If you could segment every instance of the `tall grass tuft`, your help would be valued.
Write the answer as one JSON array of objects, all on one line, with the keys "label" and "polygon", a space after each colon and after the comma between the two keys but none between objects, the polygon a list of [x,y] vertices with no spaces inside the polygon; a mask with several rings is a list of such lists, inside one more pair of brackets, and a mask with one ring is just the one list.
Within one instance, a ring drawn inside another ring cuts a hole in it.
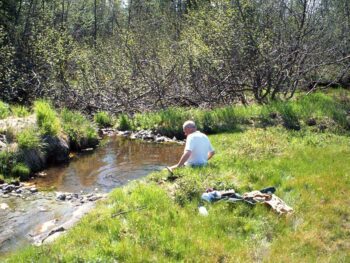
[{"label": "tall grass tuft", "polygon": [[17,163],[11,170],[11,175],[14,177],[19,177],[21,181],[22,180],[28,180],[30,175],[30,169],[23,163]]},{"label": "tall grass tuft", "polygon": [[1,101],[0,102],[0,119],[3,119],[9,116],[10,114],[10,112],[9,105]]},{"label": "tall grass tuft", "polygon": [[18,147],[21,149],[36,149],[41,147],[41,139],[38,134],[36,130],[33,128],[28,128],[24,130],[17,134],[16,139],[17,137]]},{"label": "tall grass tuft", "polygon": [[94,116],[94,120],[98,125],[101,128],[109,127],[112,126],[112,121],[111,117],[108,113],[104,111],[99,111],[101,112],[97,112]]},{"label": "tall grass tuft", "polygon": [[11,111],[12,112],[14,116],[19,117],[26,117],[30,115],[30,111],[24,106],[18,105],[14,105],[10,107]]},{"label": "tall grass tuft", "polygon": [[65,108],[61,111],[60,117],[61,115],[62,124],[64,132],[68,135],[72,145],[80,146],[82,139],[86,139],[89,141],[97,139],[97,133],[95,127],[91,123],[85,116],[80,113],[76,111],[72,111]]},{"label": "tall grass tuft", "polygon": [[13,167],[16,161],[16,157],[14,153],[6,150],[4,151],[0,151],[0,174],[1,174],[5,177],[6,177],[10,176],[12,167]]},{"label": "tall grass tuft", "polygon": [[50,135],[55,136],[59,134],[61,130],[61,125],[59,120],[55,111],[50,104],[50,103],[44,100],[39,100],[34,103],[34,110],[36,114],[37,119],[37,123],[40,129],[41,134],[46,135]]},{"label": "tall grass tuft", "polygon": [[129,130],[133,128],[131,119],[125,114],[121,114],[118,118],[117,124],[117,128],[122,131],[124,131]]}]

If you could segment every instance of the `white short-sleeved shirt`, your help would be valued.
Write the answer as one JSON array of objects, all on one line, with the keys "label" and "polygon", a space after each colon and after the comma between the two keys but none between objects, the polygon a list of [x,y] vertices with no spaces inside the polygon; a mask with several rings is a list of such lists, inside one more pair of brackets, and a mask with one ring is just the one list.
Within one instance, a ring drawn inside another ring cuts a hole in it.
[{"label": "white short-sleeved shirt", "polygon": [[207,136],[199,131],[196,131],[187,136],[186,144],[185,147],[184,151],[191,151],[191,154],[185,165],[203,165],[207,163],[208,155],[209,152],[213,152],[214,150]]}]

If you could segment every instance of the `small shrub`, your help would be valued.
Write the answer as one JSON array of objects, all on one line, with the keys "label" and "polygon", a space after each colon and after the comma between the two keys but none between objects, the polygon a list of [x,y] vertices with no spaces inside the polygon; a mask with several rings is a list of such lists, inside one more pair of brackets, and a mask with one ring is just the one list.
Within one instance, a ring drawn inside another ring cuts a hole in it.
[{"label": "small shrub", "polygon": [[130,128],[132,127],[130,118],[125,114],[121,114],[119,117],[118,122],[118,126],[117,128],[122,131],[128,130],[132,129]]},{"label": "small shrub", "polygon": [[112,120],[110,116],[107,112],[103,111],[99,111],[101,112],[97,112],[94,116],[94,120],[98,125],[101,128],[108,127],[112,126]]},{"label": "small shrub", "polygon": [[1,101],[0,102],[0,119],[3,119],[9,116],[10,114],[10,112],[9,105]]},{"label": "small shrub", "polygon": [[40,129],[40,132],[44,135],[50,135],[55,136],[60,132],[61,128],[60,122],[54,110],[48,102],[43,100],[39,100],[34,103],[34,110],[36,114],[37,119],[37,123]]},{"label": "small shrub", "polygon": [[11,172],[12,176],[17,177],[18,177],[22,180],[28,180],[29,178],[30,173],[30,169],[24,164],[22,163],[18,163],[12,168]]},{"label": "small shrub", "polygon": [[32,149],[39,148],[40,146],[40,141],[41,141],[36,130],[32,128],[29,128],[24,130],[17,135],[17,140],[19,148],[24,149]]},{"label": "small shrub", "polygon": [[15,106],[11,106],[11,110],[14,116],[15,115],[17,117],[26,117],[30,115],[30,114],[29,110],[25,107],[20,105],[13,105]]}]

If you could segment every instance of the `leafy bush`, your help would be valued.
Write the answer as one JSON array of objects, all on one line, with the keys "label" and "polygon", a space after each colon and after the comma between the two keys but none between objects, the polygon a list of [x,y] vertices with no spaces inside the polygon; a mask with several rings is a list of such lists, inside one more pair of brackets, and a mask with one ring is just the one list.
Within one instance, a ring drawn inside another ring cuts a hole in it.
[{"label": "leafy bush", "polygon": [[30,115],[30,111],[25,107],[20,105],[13,105],[15,106],[11,106],[11,110],[14,116],[15,115],[17,117],[25,117],[29,115]]},{"label": "leafy bush", "polygon": [[108,127],[112,126],[112,120],[110,116],[107,112],[103,111],[99,111],[101,112],[97,112],[94,116],[94,120],[98,125],[101,128]]},{"label": "leafy bush", "polygon": [[32,149],[40,147],[40,144],[41,140],[36,130],[32,128],[28,128],[17,134],[17,140],[19,148],[24,149]]},{"label": "leafy bush", "polygon": [[18,177],[22,180],[28,180],[29,178],[30,173],[30,169],[24,164],[22,163],[18,163],[12,168],[11,172],[12,176],[17,177]]},{"label": "leafy bush", "polygon": [[39,127],[42,134],[45,135],[51,135],[53,136],[58,135],[61,129],[61,125],[59,119],[58,119],[55,111],[47,101],[41,100],[39,100],[34,103],[34,110],[36,114],[37,119],[37,123]]},{"label": "leafy bush", "polygon": [[9,116],[10,114],[10,112],[8,104],[4,103],[5,102],[0,101],[0,119],[3,119]]}]

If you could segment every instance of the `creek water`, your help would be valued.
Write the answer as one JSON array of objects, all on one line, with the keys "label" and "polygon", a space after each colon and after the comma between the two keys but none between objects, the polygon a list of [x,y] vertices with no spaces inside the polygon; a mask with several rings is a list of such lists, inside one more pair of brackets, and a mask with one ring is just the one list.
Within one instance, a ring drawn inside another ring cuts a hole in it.
[{"label": "creek water", "polygon": [[153,171],[161,170],[166,166],[176,163],[180,157],[184,147],[176,144],[158,144],[132,140],[121,137],[112,137],[104,140],[104,145],[89,153],[79,154],[73,158],[69,164],[47,169],[44,177],[34,179],[33,183],[41,190],[37,193],[26,197],[11,196],[5,197],[0,195],[0,203],[8,205],[8,209],[0,209],[0,253],[8,253],[33,242],[33,237],[46,232],[70,219],[81,204],[65,201],[56,201],[56,192],[85,193],[107,193],[115,188],[126,184],[130,181],[143,177]]}]

